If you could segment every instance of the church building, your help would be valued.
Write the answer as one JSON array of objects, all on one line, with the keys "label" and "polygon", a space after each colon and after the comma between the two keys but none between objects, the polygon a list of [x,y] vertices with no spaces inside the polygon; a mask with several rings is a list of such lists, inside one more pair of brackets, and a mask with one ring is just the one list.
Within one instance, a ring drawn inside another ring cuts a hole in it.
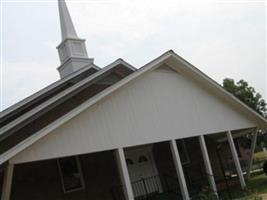
[{"label": "church building", "polygon": [[[249,175],[252,163],[252,153],[244,152],[239,143],[239,138],[249,133],[254,134],[251,150],[255,148],[257,129],[267,128],[267,120],[226,91],[216,82],[171,50],[166,52],[138,69],[120,58],[102,68],[95,65],[94,60],[88,56],[84,39],[79,38],[64,0],[58,1],[62,40],[57,47],[61,64],[57,69],[61,79],[1,112],[0,121],[0,188],[1,200],[144,200],[191,200],[204,190],[209,191],[219,200],[221,190],[237,186],[242,190],[246,189],[246,176]],[[226,175],[233,178],[234,182],[225,182]]]}]

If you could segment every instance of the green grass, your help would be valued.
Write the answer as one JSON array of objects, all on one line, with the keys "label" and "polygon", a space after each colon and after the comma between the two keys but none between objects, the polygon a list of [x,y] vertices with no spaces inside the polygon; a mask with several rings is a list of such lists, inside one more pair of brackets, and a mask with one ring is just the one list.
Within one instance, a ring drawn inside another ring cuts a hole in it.
[{"label": "green grass", "polygon": [[[231,190],[231,195],[233,199],[252,200],[257,199],[261,199],[256,197],[259,194],[263,194],[267,193],[267,177],[263,172],[259,172],[261,173],[254,174],[251,178],[247,184],[247,191],[244,191],[240,189],[240,186],[232,187]],[[225,191],[226,192],[222,192],[222,199],[227,200],[228,198],[227,192]]]},{"label": "green grass", "polygon": [[250,181],[248,183],[248,188],[254,191],[258,191],[256,192],[260,194],[267,193],[267,175],[263,174],[265,173],[261,173],[251,177]]},{"label": "green grass", "polygon": [[[240,187],[240,185],[237,177],[236,176],[234,182],[236,182],[237,184],[233,184],[229,187],[229,191],[226,189],[222,191],[219,191],[220,200],[228,200],[232,199],[237,200],[266,200],[259,196],[261,194],[267,194],[267,175],[266,175],[262,172],[258,172],[251,175],[251,179],[247,182],[247,189],[243,191]],[[192,198],[195,200],[212,200],[216,199],[212,193],[207,190],[208,191],[203,191],[197,194]]]}]

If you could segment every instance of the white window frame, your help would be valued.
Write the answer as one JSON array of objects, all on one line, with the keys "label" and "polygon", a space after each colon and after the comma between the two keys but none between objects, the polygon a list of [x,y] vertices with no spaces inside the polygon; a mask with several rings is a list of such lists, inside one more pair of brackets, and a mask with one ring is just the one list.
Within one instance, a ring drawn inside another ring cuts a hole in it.
[{"label": "white window frame", "polygon": [[62,170],[60,164],[59,159],[63,159],[65,158],[61,158],[57,159],[57,163],[59,170],[60,177],[63,191],[64,193],[65,194],[81,190],[85,189],[85,186],[83,173],[81,168],[80,161],[78,156],[72,156],[70,157],[75,157],[75,159],[78,169],[80,176],[81,183],[81,187],[69,190],[66,190],[64,186],[64,182]]}]

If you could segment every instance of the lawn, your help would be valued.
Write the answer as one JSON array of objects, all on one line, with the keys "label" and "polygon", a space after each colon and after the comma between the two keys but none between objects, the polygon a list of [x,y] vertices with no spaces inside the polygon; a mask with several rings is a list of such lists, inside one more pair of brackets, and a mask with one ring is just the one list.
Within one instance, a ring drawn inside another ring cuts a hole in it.
[{"label": "lawn", "polygon": [[[262,172],[258,172],[251,175],[251,179],[247,182],[247,191],[241,190],[239,182],[237,176],[236,178],[232,180],[232,184],[228,181],[229,185],[228,189],[226,188],[220,191],[219,190],[219,194],[220,200],[267,200],[264,194],[266,194],[267,196],[267,175],[266,175],[261,171]],[[192,199],[197,200],[213,200],[217,199],[212,192],[203,191],[197,195]]]},{"label": "lawn", "polygon": [[267,193],[267,175],[263,174],[265,173],[262,173],[254,175],[248,183],[248,188],[249,188],[255,191],[260,194]]},{"label": "lawn", "polygon": [[[247,185],[248,190],[246,191],[242,191],[239,186],[235,187],[231,187],[231,195],[232,199],[249,200],[258,200],[257,195],[260,194],[267,194],[267,177],[263,172],[260,172],[253,174]],[[229,200],[229,194],[228,196],[226,191],[221,193],[221,199],[225,200]],[[267,199],[263,199],[261,200],[265,200]]]}]

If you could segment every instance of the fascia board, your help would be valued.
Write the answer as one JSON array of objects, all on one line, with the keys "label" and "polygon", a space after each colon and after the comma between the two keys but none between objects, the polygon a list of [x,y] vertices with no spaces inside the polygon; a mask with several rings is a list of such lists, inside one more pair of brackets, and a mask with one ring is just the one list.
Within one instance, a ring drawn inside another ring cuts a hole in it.
[{"label": "fascia board", "polygon": [[121,63],[121,61],[116,61],[99,71],[93,74],[87,78],[77,83],[71,87],[61,92],[55,96],[36,107],[32,110],[24,114],[18,118],[14,120],[8,124],[4,126],[0,129],[0,136],[9,130],[13,128],[17,125],[36,114],[47,107],[48,106],[55,102],[74,91],[78,88],[82,87],[82,86],[96,78],[114,67]]},{"label": "fascia board", "polygon": [[0,117],[1,118],[5,117],[4,116],[9,114],[19,108],[36,99],[42,95],[64,83],[77,76],[88,70],[88,69],[92,67],[96,69],[96,70],[100,70],[102,68],[100,68],[95,65],[90,65],[86,67],[85,67],[78,71],[57,81],[46,87],[24,99],[13,105],[2,111],[1,110]]},{"label": "fascia board", "polygon": [[249,107],[248,106],[226,90],[220,85],[215,81],[209,77],[205,74],[190,63],[185,60],[181,57],[175,53],[174,52],[172,53],[176,60],[179,61],[186,66],[194,73],[203,80],[211,86],[218,91],[225,97],[241,107],[251,114],[259,120],[262,121],[265,126],[258,128],[266,128],[267,126],[267,119],[266,119],[261,115]]},{"label": "fascia board", "polygon": [[77,107],[66,114],[59,118],[55,121],[37,132],[33,135],[23,141],[0,156],[0,164],[13,157],[19,152],[23,150],[35,142],[48,134],[77,115],[83,111],[96,103],[105,97],[109,95],[124,85],[133,80],[141,75],[146,72],[154,69],[158,67],[168,59],[173,57],[187,66],[193,71],[199,75],[205,80],[212,84],[216,88],[224,94],[229,97],[233,98],[233,100],[245,107],[248,111],[262,120],[267,124],[267,120],[251,109],[232,95],[226,91],[218,84],[203,73],[197,69],[191,64],[180,57],[171,50],[170,50],[159,57],[153,60],[135,72],[118,82],[89,99]]},{"label": "fascia board", "polygon": [[[162,62],[171,56],[170,51],[168,51],[161,56],[157,58],[138,70],[125,78],[106,89],[86,101],[77,107],[50,124],[24,140],[4,153],[0,155],[0,164],[1,164],[8,160],[23,150],[31,145],[51,132],[77,115],[83,111],[96,103],[113,92],[121,87],[130,81],[136,78],[140,75],[147,71],[159,66]],[[117,65],[118,64],[122,62],[120,61],[115,61],[115,62],[111,64],[110,68]]]}]

